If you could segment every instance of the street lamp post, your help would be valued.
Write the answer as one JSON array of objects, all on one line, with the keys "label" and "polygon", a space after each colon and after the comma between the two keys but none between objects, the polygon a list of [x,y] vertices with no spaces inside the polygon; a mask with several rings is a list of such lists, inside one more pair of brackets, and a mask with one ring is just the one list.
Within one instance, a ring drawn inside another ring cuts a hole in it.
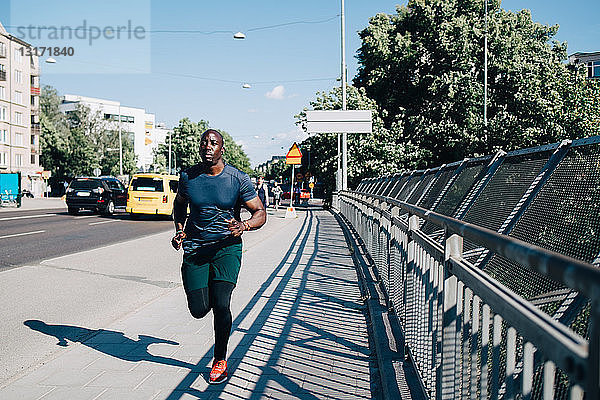
[{"label": "street lamp post", "polygon": [[485,1],[484,38],[484,132],[484,138],[487,144],[488,139],[487,136],[487,94],[488,96],[487,90],[488,72],[487,68],[488,60],[488,0],[483,0]]},{"label": "street lamp post", "polygon": [[[345,46],[345,23],[344,4],[344,0],[341,0],[341,56],[342,62],[341,66],[342,86],[342,110],[346,110],[347,106],[346,99],[346,69]],[[342,189],[347,190],[347,172],[348,155],[347,136],[347,132],[342,133]],[[339,149],[338,151],[338,160],[339,158]],[[338,143],[339,141],[339,133],[338,135]]]},{"label": "street lamp post", "polygon": [[120,104],[119,102],[118,111],[118,121],[119,141],[119,173],[122,177],[123,173],[123,151],[122,140],[121,119]]},{"label": "street lamp post", "polygon": [[168,160],[168,168],[169,174],[172,174],[171,163],[171,153],[172,145],[171,136],[172,134],[170,130],[169,132],[169,148],[168,153],[169,151]]}]

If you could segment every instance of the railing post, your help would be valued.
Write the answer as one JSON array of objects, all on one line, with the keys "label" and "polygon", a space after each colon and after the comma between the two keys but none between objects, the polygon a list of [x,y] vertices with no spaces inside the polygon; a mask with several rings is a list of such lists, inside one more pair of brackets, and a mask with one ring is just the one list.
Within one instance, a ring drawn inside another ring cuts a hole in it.
[{"label": "railing post", "polygon": [[400,276],[404,275],[399,271],[400,265],[392,255],[395,246],[397,246],[399,233],[398,234],[398,229],[393,222],[395,217],[399,216],[400,210],[398,206],[392,206],[390,212],[391,215],[389,225],[388,256],[387,258],[389,267],[388,270],[388,281],[389,285],[388,294],[388,310],[391,310],[395,308],[394,300],[396,297],[399,290],[399,282],[396,282],[395,276]]},{"label": "railing post", "polygon": [[405,309],[407,338],[407,344],[415,345],[415,332],[416,328],[415,317],[415,310],[417,298],[415,278],[415,246],[412,237],[412,233],[419,228],[419,217],[415,215],[410,215],[408,223],[408,237],[407,248],[406,271],[406,277],[404,285],[403,301],[405,305]]},{"label": "railing post", "polygon": [[459,350],[457,346],[457,322],[458,282],[456,276],[452,275],[450,270],[451,264],[449,261],[451,257],[462,258],[463,244],[463,237],[453,234],[445,241],[445,261],[443,291],[443,317],[442,322],[440,358],[441,360],[436,372],[436,399],[450,399],[459,398],[459,392],[457,386],[458,379],[457,374],[456,358]]},{"label": "railing post", "polygon": [[338,192],[334,192],[332,195],[332,209],[336,211],[339,211],[339,194]]},{"label": "railing post", "polygon": [[379,269],[380,263],[378,257],[378,243],[380,219],[381,217],[379,210],[380,210],[380,204],[379,200],[373,200],[373,207],[371,210],[371,215],[372,219],[370,237],[370,246],[369,251],[372,258],[377,268],[377,272],[379,275]]},{"label": "railing post", "polygon": [[586,373],[586,395],[588,399],[600,398],[600,302],[598,298],[592,300],[590,316],[589,348],[588,359],[588,369]]}]

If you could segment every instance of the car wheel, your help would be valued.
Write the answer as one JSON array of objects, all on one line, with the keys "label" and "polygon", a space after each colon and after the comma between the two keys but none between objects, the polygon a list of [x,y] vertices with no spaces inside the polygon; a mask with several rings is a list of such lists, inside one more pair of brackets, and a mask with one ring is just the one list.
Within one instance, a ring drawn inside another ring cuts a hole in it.
[{"label": "car wheel", "polygon": [[77,215],[79,211],[79,209],[77,208],[72,207],[68,207],[68,213],[71,215]]},{"label": "car wheel", "polygon": [[114,203],[110,200],[109,199],[108,203],[104,209],[102,213],[105,215],[109,215],[107,216],[113,215],[114,211]]}]

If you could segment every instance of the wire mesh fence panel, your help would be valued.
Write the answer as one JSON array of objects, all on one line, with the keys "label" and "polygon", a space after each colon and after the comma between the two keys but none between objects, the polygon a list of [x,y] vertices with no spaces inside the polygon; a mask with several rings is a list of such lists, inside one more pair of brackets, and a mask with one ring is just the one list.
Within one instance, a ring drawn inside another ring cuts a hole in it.
[{"label": "wire mesh fence panel", "polygon": [[517,223],[510,235],[533,244],[591,263],[599,255],[600,247],[600,146],[588,146],[572,147],[552,174],[547,182]]},{"label": "wire mesh fence panel", "polygon": [[388,182],[386,185],[383,189],[381,195],[384,196],[388,196],[390,192],[393,188],[395,184],[399,178],[399,176],[395,175],[390,177],[389,178]]},{"label": "wire mesh fence panel", "polygon": [[[451,216],[453,215],[455,210],[461,205],[463,200],[479,176],[486,166],[482,160],[480,162],[469,165],[464,168],[433,211],[444,215]],[[428,222],[427,221],[421,229],[425,234],[430,234],[440,229],[436,225]]]},{"label": "wire mesh fence panel", "polygon": [[452,177],[456,172],[458,165],[454,165],[456,166],[446,167],[442,170],[437,178],[428,191],[420,200],[418,204],[419,206],[430,210],[438,198],[444,188]]},{"label": "wire mesh fence panel", "polygon": [[423,175],[423,171],[417,171],[412,174],[409,179],[404,186],[400,191],[395,198],[398,200],[405,201],[412,191],[419,183]]},{"label": "wire mesh fence panel", "polygon": [[409,178],[409,175],[404,175],[397,179],[395,184],[388,194],[388,197],[396,199],[398,194],[402,189],[406,183]]},{"label": "wire mesh fence panel", "polygon": [[[477,197],[462,219],[467,222],[472,223],[496,231],[500,228],[515,208],[549,159],[552,153],[548,152],[537,152],[505,158],[503,162]],[[467,240],[464,246],[464,251],[470,251],[478,246]]]},{"label": "wire mesh fence panel", "polygon": [[436,171],[428,171],[418,183],[412,191],[406,201],[411,204],[416,204],[420,198],[424,195],[427,190],[432,182],[436,177]]}]

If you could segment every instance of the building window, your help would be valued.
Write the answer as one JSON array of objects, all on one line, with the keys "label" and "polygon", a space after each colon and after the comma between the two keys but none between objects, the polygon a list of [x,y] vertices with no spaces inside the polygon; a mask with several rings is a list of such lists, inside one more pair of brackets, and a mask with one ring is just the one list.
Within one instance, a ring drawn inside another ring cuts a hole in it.
[{"label": "building window", "polygon": [[18,104],[23,104],[23,99],[22,92],[18,91],[15,91],[14,96],[14,102]]},{"label": "building window", "polygon": [[5,129],[0,129],[0,143],[8,143],[8,131]]},{"label": "building window", "polygon": [[31,164],[34,165],[36,164],[36,156],[35,154],[31,154]]},{"label": "building window", "polygon": [[23,144],[23,134],[21,133],[16,133],[15,136],[15,145],[22,146]]},{"label": "building window", "polygon": [[0,87],[0,100],[6,100],[6,92],[5,87],[1,86]]},{"label": "building window", "polygon": [[5,43],[0,42],[0,57],[6,57],[7,54],[6,45]]},{"label": "building window", "polygon": [[15,70],[15,82],[19,84],[21,84],[23,80],[22,77],[22,71],[18,70]]},{"label": "building window", "polygon": [[7,165],[8,155],[8,153],[6,152],[0,152],[0,165],[5,166]]},{"label": "building window", "polygon": [[598,61],[591,61],[587,63],[588,77],[589,78],[600,78],[600,60],[596,60]]},{"label": "building window", "polygon": [[0,106],[0,121],[7,121],[7,108],[5,107]]},{"label": "building window", "polygon": [[23,117],[22,119],[23,114],[19,112],[15,112],[14,115],[14,119],[13,123],[18,125],[22,125],[23,123]]},{"label": "building window", "polygon": [[23,166],[23,155],[21,154],[15,154],[15,166],[19,167]]},{"label": "building window", "polygon": [[36,137],[35,135],[31,135],[30,137],[31,145],[35,145],[36,143]]},{"label": "building window", "polygon": [[13,51],[13,58],[16,63],[21,63],[21,49],[19,48],[14,48]]}]

